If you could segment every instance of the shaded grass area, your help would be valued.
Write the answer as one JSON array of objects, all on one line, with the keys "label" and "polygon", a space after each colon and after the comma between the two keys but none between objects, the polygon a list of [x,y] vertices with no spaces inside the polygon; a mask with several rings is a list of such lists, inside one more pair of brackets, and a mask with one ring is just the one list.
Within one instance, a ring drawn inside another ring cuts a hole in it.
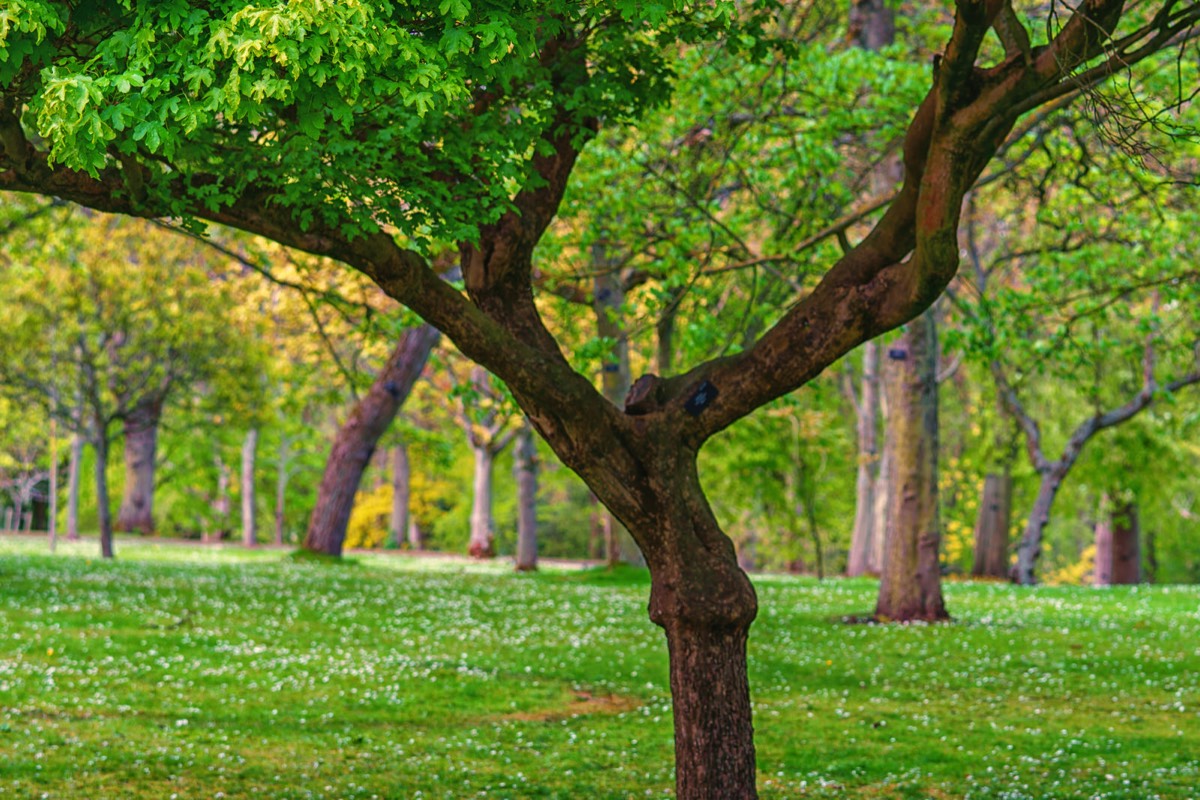
[{"label": "shaded grass area", "polygon": [[[638,571],[512,574],[508,565],[362,555],[352,569],[295,561],[284,551],[220,550],[121,542],[115,564],[93,559],[91,545],[47,556],[40,542],[0,538],[0,797],[628,798],[672,794],[671,724],[664,641],[646,617],[647,582]],[[762,794],[768,798],[1193,798],[1200,783],[1200,590],[1194,587],[1020,590],[998,584],[950,584],[946,593],[955,624],[932,626],[843,625],[836,620],[871,608],[874,582],[756,577],[761,606],[750,649]]]}]

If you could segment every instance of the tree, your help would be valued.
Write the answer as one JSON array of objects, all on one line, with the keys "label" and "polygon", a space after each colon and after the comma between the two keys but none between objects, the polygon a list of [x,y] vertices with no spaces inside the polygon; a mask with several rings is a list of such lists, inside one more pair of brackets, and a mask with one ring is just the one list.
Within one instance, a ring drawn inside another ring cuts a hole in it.
[{"label": "tree", "polygon": [[[9,333],[0,349],[0,371],[7,393],[38,405],[91,445],[96,455],[96,479],[102,554],[111,558],[113,524],[108,500],[107,463],[118,425],[132,420],[135,426],[143,422],[147,398],[165,398],[175,386],[218,371],[236,333],[221,312],[230,305],[226,288],[211,279],[198,245],[190,247],[143,222],[79,214],[64,208],[54,229],[40,244],[24,241],[20,257],[9,266],[6,285],[11,304],[4,307],[2,321]],[[141,508],[149,512],[154,468],[153,432],[148,439],[136,436],[131,448],[138,453],[134,478]]]},{"label": "tree", "polygon": [[[642,375],[619,410],[571,366],[539,315],[532,284],[533,251],[558,207],[581,148],[600,125],[627,120],[668,94],[669,59],[680,41],[712,40],[736,24],[733,5],[549,2],[531,8],[450,3],[417,8],[296,2],[285,8],[144,4],[114,18],[81,19],[68,5],[21,0],[0,78],[4,85],[2,188],[60,196],[113,211],[147,215],[181,213],[259,233],[285,244],[346,261],[444,333],[463,353],[502,379],[543,438],[631,531],[651,570],[650,617],[666,631],[674,709],[678,797],[754,797],[757,791],[745,646],[758,601],[701,489],[696,460],[703,443],[753,410],[804,385],[857,345],[918,316],[951,281],[959,264],[958,228],[962,199],[1023,114],[1148,58],[1192,28],[1200,7],[1175,3],[1127,14],[1121,0],[1087,0],[1056,27],[1057,9],[1032,27],[1053,37],[1031,48],[1030,34],[1006,3],[960,0],[949,38],[903,140],[904,182],[868,235],[829,266],[820,282],[744,348],[673,375]],[[441,280],[422,251],[429,238],[459,242],[465,293]],[[735,49],[765,25],[755,18],[724,43]],[[983,43],[994,26],[1005,48],[1002,54]],[[27,53],[48,68],[21,69]],[[48,144],[34,146],[26,125]]]}]

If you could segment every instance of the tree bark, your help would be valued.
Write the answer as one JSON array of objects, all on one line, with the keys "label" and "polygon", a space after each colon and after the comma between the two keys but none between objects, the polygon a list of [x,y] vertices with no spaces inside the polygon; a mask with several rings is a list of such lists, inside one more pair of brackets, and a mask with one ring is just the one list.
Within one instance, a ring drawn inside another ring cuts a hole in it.
[{"label": "tree bark", "polygon": [[893,455],[893,485],[890,494],[890,510],[886,534],[886,555],[875,616],[881,619],[903,622],[918,620],[932,621],[948,619],[942,596],[938,555],[940,539],[937,492],[937,343],[935,322],[930,310],[909,324],[901,339],[888,350],[887,385],[891,414],[888,445]]},{"label": "tree bark", "polygon": [[470,524],[469,555],[474,558],[486,559],[494,557],[494,530],[492,514],[492,486],[494,459],[495,455],[487,444],[473,446],[474,461],[473,500]]},{"label": "tree bark", "polygon": [[882,539],[882,530],[877,530],[876,494],[880,473],[878,446],[879,401],[879,346],[875,340],[863,345],[863,366],[860,398],[856,404],[857,416],[856,424],[857,442],[856,511],[846,574],[851,578],[869,573],[873,565],[878,570],[878,561],[872,558],[876,536]]},{"label": "tree bark", "polygon": [[411,482],[411,469],[406,441],[400,440],[393,449],[392,482],[393,496],[391,513],[389,523],[389,532],[396,548],[401,548],[409,531],[409,517]]},{"label": "tree bark", "polygon": [[231,500],[229,492],[230,476],[230,470],[218,453],[213,459],[217,470],[217,489],[212,504],[215,526],[215,530],[206,531],[201,540],[205,543],[220,542],[229,532],[229,521],[231,510]]},{"label": "tree bark", "polygon": [[1009,472],[991,473],[986,475],[975,531],[974,564],[971,575],[978,577],[1007,578],[1010,571],[1008,550],[1011,521],[1012,478]]},{"label": "tree bark", "polygon": [[109,496],[107,476],[107,469],[109,449],[107,440],[101,435],[92,442],[96,457],[96,466],[95,473],[101,554],[103,558],[113,558],[114,554],[113,545],[113,525],[109,501]]},{"label": "tree bark", "polygon": [[117,530],[150,534],[154,533],[153,502],[155,479],[157,432],[164,403],[160,397],[147,397],[138,401],[124,421],[124,445],[125,479],[122,502],[118,513],[116,526]]},{"label": "tree bark", "polygon": [[1051,510],[1058,491],[1071,465],[1061,461],[1049,465],[1042,471],[1038,491],[1032,511],[1017,549],[1017,561],[1011,572],[1012,580],[1022,585],[1032,585],[1035,581],[1036,563],[1041,554],[1041,545],[1045,528],[1049,524]]},{"label": "tree bark", "polygon": [[1114,585],[1131,585],[1140,583],[1142,579],[1139,524],[1136,506],[1133,502],[1126,502],[1119,507],[1105,512],[1095,526],[1095,553],[1094,584],[1099,586]]},{"label": "tree bark", "polygon": [[257,447],[259,432],[257,428],[252,428],[247,432],[242,449],[241,487],[242,542],[245,547],[254,547],[257,543],[256,508],[256,485],[255,480]]},{"label": "tree bark", "polygon": [[284,545],[286,520],[286,494],[290,478],[290,466],[291,454],[289,437],[285,434],[281,439],[276,478],[276,490],[274,514],[274,545],[279,546]]},{"label": "tree bark", "polygon": [[405,333],[367,393],[355,407],[337,435],[323,475],[303,547],[309,551],[340,557],[355,496],[364,471],[380,438],[387,429],[421,373],[440,334],[433,326],[423,325]]},{"label": "tree bark", "polygon": [[517,434],[514,452],[514,469],[518,493],[517,547],[515,569],[519,571],[535,571],[538,565],[537,520],[538,462],[536,445],[532,428],[526,420]]},{"label": "tree bark", "polygon": [[[893,475],[894,467],[894,449],[887,446],[889,436],[885,435],[885,440],[874,490],[874,517],[872,525],[872,535],[867,555],[866,574],[881,575],[883,571],[885,560],[886,532],[891,511],[891,493],[894,487]],[[888,428],[886,405],[880,411],[884,418],[883,427],[886,432]]]},{"label": "tree bark", "polygon": [[70,451],[68,470],[68,493],[66,531],[66,536],[68,540],[74,541],[80,539],[79,524],[79,509],[81,466],[84,441],[83,436],[77,433],[72,437]]}]

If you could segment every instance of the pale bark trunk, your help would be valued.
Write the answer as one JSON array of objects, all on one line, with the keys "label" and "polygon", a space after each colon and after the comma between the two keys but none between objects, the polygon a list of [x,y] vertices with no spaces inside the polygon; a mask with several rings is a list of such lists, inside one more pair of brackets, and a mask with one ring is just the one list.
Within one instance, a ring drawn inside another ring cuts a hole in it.
[{"label": "pale bark trunk", "polygon": [[110,558],[114,557],[113,544],[113,526],[109,501],[109,496],[107,476],[108,452],[108,442],[101,436],[93,441],[93,445],[96,456],[96,468],[95,472],[101,553],[103,558]]},{"label": "pale bark trunk", "polygon": [[242,453],[241,486],[242,542],[245,547],[254,547],[257,543],[256,508],[256,487],[255,480],[257,447],[259,432],[257,428],[253,428],[248,431],[243,444]]},{"label": "pale bark trunk", "polygon": [[1008,550],[1011,517],[1012,477],[1007,471],[999,474],[993,473],[986,475],[975,531],[974,564],[971,575],[978,577],[1008,578],[1010,570]]},{"label": "pale bark trunk", "polygon": [[[868,551],[866,574],[881,575],[884,567],[885,557],[886,534],[891,506],[891,494],[893,487],[894,453],[887,445],[887,437],[885,434],[885,444],[880,459],[879,471],[876,479],[874,493],[874,508],[873,533]],[[887,430],[887,416],[885,407],[883,415],[885,419],[883,426]]]},{"label": "pale bark trunk", "polygon": [[155,478],[157,435],[163,404],[161,398],[153,397],[138,401],[124,422],[124,448],[125,478],[122,501],[118,514],[116,526],[117,530],[150,534],[154,533],[153,502]]},{"label": "pale bark trunk", "polygon": [[473,502],[470,523],[469,555],[475,558],[494,558],[494,529],[492,515],[492,487],[494,455],[487,445],[473,446],[474,458]]},{"label": "pale bark trunk", "polygon": [[340,557],[353,503],[364,471],[380,438],[387,429],[421,373],[439,337],[438,331],[430,326],[423,325],[405,333],[378,377],[339,430],[326,466],[304,543],[305,550]]},{"label": "pale bark trunk", "polygon": [[409,517],[411,478],[411,469],[407,446],[403,440],[394,446],[392,457],[392,480],[393,496],[389,527],[389,531],[396,548],[402,547],[409,530]]},{"label": "pale bark trunk", "polygon": [[419,551],[424,549],[425,543],[425,536],[419,524],[415,518],[410,515],[407,530],[408,540],[410,549]]},{"label": "pale bark trunk", "polygon": [[901,339],[888,350],[887,385],[890,413],[889,446],[893,456],[893,482],[885,540],[887,549],[875,615],[879,618],[903,622],[917,620],[935,621],[948,618],[942,597],[938,554],[940,541],[937,488],[937,343],[935,323],[930,310],[909,324]]},{"label": "pale bark trunk", "polygon": [[82,435],[76,433],[72,438],[71,443],[68,470],[68,493],[66,531],[67,539],[73,541],[80,539],[79,522],[79,510],[81,467],[84,442]]},{"label": "pale bark trunk", "polygon": [[878,447],[879,395],[879,346],[874,340],[863,345],[863,363],[861,393],[857,408],[857,443],[856,510],[846,574],[853,578],[870,572],[876,535],[882,540],[882,530],[876,531],[877,512],[876,507],[876,494],[880,470]]},{"label": "pale bark trunk", "polygon": [[515,568],[519,571],[533,571],[538,567],[537,518],[538,464],[536,445],[532,428],[525,422],[517,435],[514,452],[514,469],[518,492],[517,546]]},{"label": "pale bark trunk", "polygon": [[284,545],[286,520],[286,494],[290,478],[290,464],[291,456],[289,439],[285,434],[281,441],[276,477],[276,490],[274,514],[274,544],[279,546]]}]

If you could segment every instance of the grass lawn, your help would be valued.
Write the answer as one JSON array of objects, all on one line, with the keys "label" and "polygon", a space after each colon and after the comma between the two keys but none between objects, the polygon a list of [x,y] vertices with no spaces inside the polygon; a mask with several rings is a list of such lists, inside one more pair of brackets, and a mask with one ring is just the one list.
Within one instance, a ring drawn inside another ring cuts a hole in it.
[{"label": "grass lawn", "polygon": [[[345,566],[292,562],[281,551],[216,550],[118,540],[116,562],[95,559],[95,542],[65,545],[51,557],[41,541],[0,536],[0,798],[627,798],[671,795],[673,780],[665,641],[646,618],[647,580],[633,573],[547,571],[535,576],[511,574],[506,563],[486,564],[366,555]],[[755,576],[762,609],[751,635],[750,662],[763,798],[1200,798],[1200,587],[1017,590],[1006,585],[955,583],[946,588],[954,625],[898,627],[841,624],[836,618],[871,610],[873,581]]]}]

